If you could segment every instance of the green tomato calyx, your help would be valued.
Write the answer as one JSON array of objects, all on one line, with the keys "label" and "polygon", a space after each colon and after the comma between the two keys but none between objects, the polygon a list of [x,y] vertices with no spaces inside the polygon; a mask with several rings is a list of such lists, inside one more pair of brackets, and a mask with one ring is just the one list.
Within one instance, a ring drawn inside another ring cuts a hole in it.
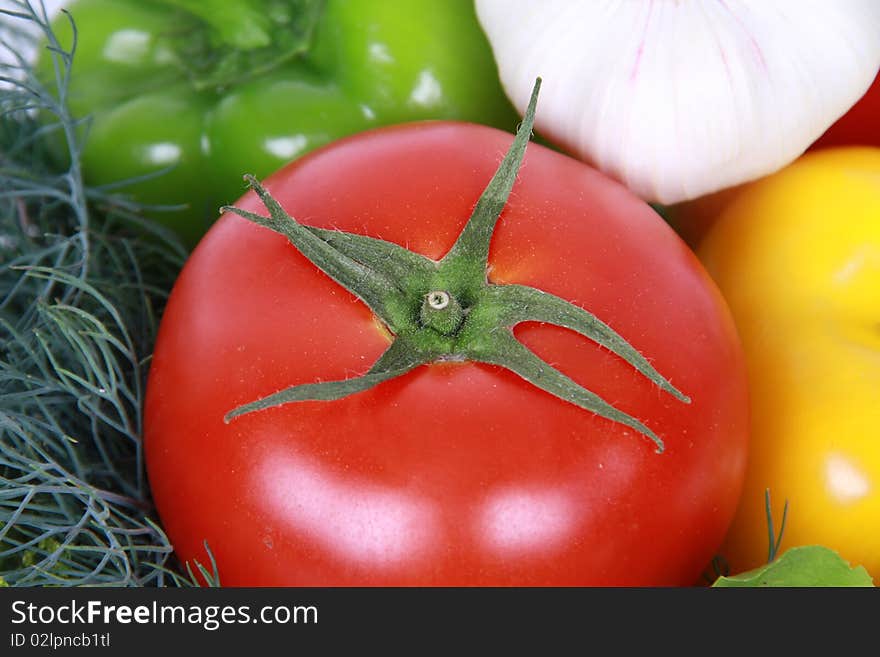
[{"label": "green tomato calyx", "polygon": [[511,147],[475,205],[472,215],[449,252],[438,263],[393,243],[355,234],[303,226],[290,216],[253,176],[244,176],[270,213],[268,217],[233,207],[221,208],[283,235],[312,263],[364,302],[395,336],[391,345],[364,375],[346,380],[300,384],[236,408],[227,414],[226,421],[247,413],[297,401],[338,399],[367,389],[428,363],[444,360],[467,360],[496,365],[510,370],[538,388],[607,419],[630,428],[652,440],[661,454],[665,443],[644,423],[619,409],[549,365],[516,339],[512,327],[526,321],[547,323],[573,330],[619,356],[663,391],[688,404],[690,400],[661,375],[628,341],[590,312],[559,297],[531,287],[513,284],[499,285],[488,282],[489,247],[494,230],[513,187],[531,135],[541,78],[534,86],[528,108]]}]

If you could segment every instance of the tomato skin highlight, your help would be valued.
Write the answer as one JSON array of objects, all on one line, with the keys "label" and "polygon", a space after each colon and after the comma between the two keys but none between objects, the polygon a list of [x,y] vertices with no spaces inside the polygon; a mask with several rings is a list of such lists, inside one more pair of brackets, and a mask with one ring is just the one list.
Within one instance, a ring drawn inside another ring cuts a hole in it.
[{"label": "tomato skin highlight", "polygon": [[[516,327],[517,337],[541,357],[660,433],[667,447],[661,456],[643,436],[551,396],[503,369],[469,362],[432,364],[343,400],[289,404],[222,422],[232,408],[295,383],[345,378],[365,372],[389,344],[389,337],[362,303],[314,267],[282,237],[229,214],[219,220],[194,251],[175,286],[163,319],[149,378],[145,430],[148,472],[160,517],[182,560],[206,560],[203,544],[207,539],[225,585],[693,585],[717,549],[736,508],[746,462],[747,402],[742,353],[724,302],[694,256],[652,210],[621,186],[576,161],[532,143],[492,242],[490,280],[531,285],[571,300],[608,322],[693,400],[689,407],[664,394],[619,358],[565,329],[533,323]],[[421,123],[364,133],[317,151],[271,176],[265,185],[290,213],[306,224],[372,235],[438,260],[450,247],[511,141],[511,134],[472,124]],[[249,192],[236,206],[261,213],[261,203]]]}]

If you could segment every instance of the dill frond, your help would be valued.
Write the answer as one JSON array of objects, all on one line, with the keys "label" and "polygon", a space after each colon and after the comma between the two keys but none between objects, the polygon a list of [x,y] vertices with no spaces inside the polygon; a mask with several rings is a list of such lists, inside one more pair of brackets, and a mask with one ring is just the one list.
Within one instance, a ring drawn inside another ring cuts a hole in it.
[{"label": "dill frond", "polygon": [[[103,190],[86,186],[80,170],[81,144],[87,133],[87,121],[70,115],[65,101],[75,47],[65,51],[54,37],[41,2],[10,0],[0,14],[0,108],[0,581],[13,586],[48,585],[185,585],[195,580],[176,565],[168,539],[155,522],[144,471],[141,415],[146,373],[161,310],[187,253],[175,238],[139,215],[137,208]],[[25,54],[39,43],[49,44],[56,77],[51,86],[37,79]]]}]

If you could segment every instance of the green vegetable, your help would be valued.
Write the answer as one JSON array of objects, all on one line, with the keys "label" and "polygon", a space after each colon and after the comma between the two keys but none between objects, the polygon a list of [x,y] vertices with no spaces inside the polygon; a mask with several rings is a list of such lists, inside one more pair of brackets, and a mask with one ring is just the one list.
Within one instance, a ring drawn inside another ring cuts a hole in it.
[{"label": "green vegetable", "polygon": [[831,549],[820,546],[803,546],[791,548],[773,561],[756,569],[732,576],[721,576],[712,586],[717,587],[873,587],[873,580],[863,566],[852,567]]},{"label": "green vegetable", "polygon": [[[173,227],[190,243],[196,240],[216,217],[219,205],[236,200],[244,191],[240,175],[244,169],[262,177],[302,154],[338,138],[373,127],[423,119],[458,119],[507,127],[517,120],[501,89],[491,52],[468,0],[398,0],[389,3],[357,0],[77,0],[67,5],[77,25],[77,54],[70,87],[69,105],[76,116],[94,115],[82,161],[87,182],[104,185],[139,176],[139,182],[123,187],[138,203],[186,206],[153,215]],[[53,24],[63,43],[73,42],[68,16],[60,16]],[[53,76],[52,58],[45,54],[39,63],[45,79]]]},{"label": "green vegetable", "polygon": [[[40,3],[10,0],[0,10],[0,156],[0,578],[0,586],[77,585],[129,586],[197,583],[190,566],[176,565],[168,539],[156,523],[144,471],[141,438],[141,411],[147,366],[164,300],[187,254],[176,238],[143,218],[135,207],[83,183],[77,123],[62,100],[72,54],[65,52],[35,8]],[[15,58],[32,45],[31,30],[57,50],[60,84],[43,89],[26,61]],[[62,162],[50,146],[50,140],[66,145]]]}]

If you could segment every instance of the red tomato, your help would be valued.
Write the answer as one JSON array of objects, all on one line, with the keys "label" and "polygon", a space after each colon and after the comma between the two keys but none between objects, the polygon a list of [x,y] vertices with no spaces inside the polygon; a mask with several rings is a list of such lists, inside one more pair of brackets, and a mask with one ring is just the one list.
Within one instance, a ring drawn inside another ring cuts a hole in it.
[{"label": "red tomato", "polygon": [[[433,363],[341,401],[292,403],[243,416],[225,424],[222,416],[235,407],[296,383],[346,378],[367,371],[391,339],[366,306],[307,261],[285,238],[231,214],[221,218],[194,251],[174,288],[163,319],[150,374],[145,427],[148,471],[159,515],[181,559],[207,561],[203,541],[213,550],[224,585],[689,585],[695,583],[724,536],[738,500],[746,458],[747,410],[743,357],[726,305],[692,253],[652,210],[620,185],[572,159],[532,143],[493,239],[490,257],[492,282],[532,285],[586,307],[622,334],[673,384],[693,399],[689,406],[663,393],[622,360],[569,330],[533,323],[518,326],[516,336],[546,361],[650,426],[667,444],[660,456],[645,436],[558,399],[498,367],[468,362]],[[306,224],[377,236],[437,260],[450,248],[513,137],[485,126],[426,122],[366,133],[340,141],[279,171],[265,185],[289,212]],[[255,194],[248,192],[236,206],[265,214]]]},{"label": "red tomato", "polygon": [[837,121],[812,145],[811,149],[850,145],[867,145],[880,146],[880,75],[878,75],[864,96]]}]

